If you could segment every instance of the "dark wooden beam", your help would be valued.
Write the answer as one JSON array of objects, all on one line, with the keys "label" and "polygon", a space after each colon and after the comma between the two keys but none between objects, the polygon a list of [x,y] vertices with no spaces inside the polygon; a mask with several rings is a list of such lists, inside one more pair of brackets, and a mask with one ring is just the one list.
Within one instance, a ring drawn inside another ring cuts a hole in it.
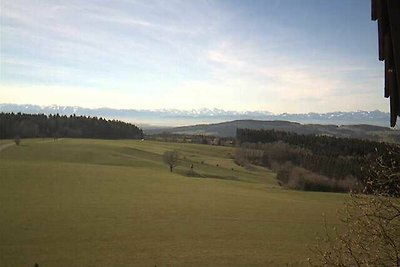
[{"label": "dark wooden beam", "polygon": [[390,111],[391,113],[390,124],[393,128],[396,125],[397,117],[400,116],[400,42],[400,0],[371,0],[371,18],[378,21],[378,32],[379,54],[379,60],[385,61],[385,79],[384,96],[390,98]]},{"label": "dark wooden beam", "polygon": [[393,58],[392,56],[393,71],[392,71],[395,81],[395,85],[396,91],[394,92],[396,100],[396,115],[400,117],[400,87],[399,89],[400,81],[400,0],[388,0],[388,5],[389,21],[391,33],[392,44],[392,48]]}]

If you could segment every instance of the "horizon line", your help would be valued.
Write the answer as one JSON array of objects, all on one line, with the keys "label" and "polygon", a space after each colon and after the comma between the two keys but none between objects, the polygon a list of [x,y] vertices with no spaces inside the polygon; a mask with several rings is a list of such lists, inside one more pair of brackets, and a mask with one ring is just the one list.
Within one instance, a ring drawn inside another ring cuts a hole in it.
[{"label": "horizon line", "polygon": [[52,104],[44,105],[24,103],[25,104],[13,103],[0,103],[0,107],[4,105],[27,106],[33,106],[42,108],[55,107],[74,108],[78,108],[92,110],[107,109],[111,110],[126,111],[150,111],[157,112],[180,111],[199,111],[206,110],[215,111],[215,110],[227,112],[233,112],[242,113],[251,112],[270,113],[269,115],[275,116],[289,114],[287,115],[319,114],[342,113],[371,112],[375,112],[377,111],[382,113],[389,114],[389,111],[383,111],[378,109],[370,110],[360,110],[343,111],[339,110],[326,112],[318,112],[312,111],[305,113],[292,113],[286,112],[278,113],[272,112],[268,110],[232,110],[224,109],[213,107],[210,108],[206,107],[191,109],[167,108],[150,108],[146,109],[140,108],[141,109],[129,108],[116,108],[104,106],[98,107],[87,107],[76,105],[64,105]]}]

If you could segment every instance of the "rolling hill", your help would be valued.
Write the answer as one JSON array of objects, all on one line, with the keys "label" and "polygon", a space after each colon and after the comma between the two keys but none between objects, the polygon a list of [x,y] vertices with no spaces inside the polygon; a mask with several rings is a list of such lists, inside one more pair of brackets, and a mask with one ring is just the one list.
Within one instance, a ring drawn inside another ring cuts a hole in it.
[{"label": "rolling hill", "polygon": [[272,121],[250,120],[237,120],[233,121],[211,124],[202,124],[190,126],[177,127],[173,128],[151,129],[145,130],[145,134],[156,134],[164,132],[178,134],[211,135],[225,137],[235,137],[237,128],[262,129],[272,130],[273,129],[283,131],[294,132],[298,134],[308,134],[327,135],[339,137],[365,139],[377,141],[400,142],[400,130],[379,126],[362,124],[358,125],[343,125],[339,126],[335,125],[309,124],[303,124],[295,122],[283,121]]}]

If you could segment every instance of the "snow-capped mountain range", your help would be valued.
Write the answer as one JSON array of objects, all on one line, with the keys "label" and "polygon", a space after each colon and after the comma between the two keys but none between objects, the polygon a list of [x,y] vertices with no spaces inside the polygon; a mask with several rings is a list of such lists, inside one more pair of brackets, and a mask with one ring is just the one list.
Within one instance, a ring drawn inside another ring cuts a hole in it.
[{"label": "snow-capped mountain range", "polygon": [[53,105],[49,106],[10,104],[0,104],[0,112],[16,112],[37,114],[39,113],[48,114],[73,115],[71,114],[81,115],[102,117],[110,119],[117,119],[130,122],[134,122],[140,125],[146,124],[150,125],[167,126],[178,126],[202,123],[212,123],[233,120],[253,119],[256,120],[281,120],[305,123],[347,125],[348,124],[366,124],[384,126],[389,126],[389,113],[377,110],[373,111],[336,112],[324,113],[288,114],[289,113],[276,114],[266,111],[231,111],[215,108],[211,109],[207,108],[187,110],[173,109],[154,109],[156,110],[132,109],[94,108],[88,108],[73,106],[63,106]]}]

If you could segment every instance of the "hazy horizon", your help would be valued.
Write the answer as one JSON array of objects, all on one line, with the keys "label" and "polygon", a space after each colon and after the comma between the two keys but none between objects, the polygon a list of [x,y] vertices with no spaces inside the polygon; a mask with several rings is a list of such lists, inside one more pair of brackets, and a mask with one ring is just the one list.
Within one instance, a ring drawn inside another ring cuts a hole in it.
[{"label": "hazy horizon", "polygon": [[129,109],[115,109],[107,107],[97,108],[98,109],[76,106],[41,105],[0,103],[0,112],[17,112],[37,114],[43,113],[47,115],[54,114],[66,115],[68,116],[73,114],[96,117],[102,117],[108,119],[116,119],[136,124],[144,128],[173,127],[202,124],[208,124],[239,120],[283,120],[308,124],[312,123],[319,124],[333,124],[337,125],[360,124],[367,124],[388,127],[389,113],[377,110],[366,111],[360,110],[348,112],[338,111],[327,113],[317,113],[313,112],[307,113],[274,113],[266,110],[262,111],[258,110],[238,111],[215,108],[187,109],[136,109],[133,107]]},{"label": "hazy horizon", "polygon": [[345,2],[331,1],[292,1],[288,0],[252,1],[250,5],[240,1],[132,1],[35,1],[34,5],[22,0],[12,1],[5,0],[0,3],[1,46],[0,95],[3,102],[23,104],[83,106],[93,108],[106,106],[111,108],[168,109],[197,109],[205,107],[216,107],[226,110],[266,110],[276,113],[296,113],[365,110],[379,110],[388,111],[388,101],[382,97],[383,77],[383,64],[378,61],[377,26],[370,19],[370,2],[361,0],[354,0]]},{"label": "hazy horizon", "polygon": [[264,112],[269,113],[273,115],[278,115],[287,113],[288,114],[305,114],[314,113],[323,114],[339,112],[357,112],[361,111],[370,112],[377,111],[381,112],[390,113],[386,110],[374,109],[355,109],[347,111],[343,110],[335,110],[327,112],[318,112],[314,111],[304,112],[273,112],[267,109],[255,109],[239,110],[219,108],[214,106],[210,107],[203,106],[196,108],[168,108],[164,107],[154,108],[136,108],[134,105],[130,107],[116,108],[109,106],[101,106],[95,107],[75,105],[62,105],[54,103],[48,104],[26,103],[20,103],[2,102],[0,105],[32,106],[45,107],[55,107],[59,108],[62,107],[66,107],[73,108],[73,107],[93,110],[98,109],[104,109],[127,110],[159,111],[166,110],[192,111],[211,110],[219,110],[229,112],[236,112],[240,113],[251,112]]}]

